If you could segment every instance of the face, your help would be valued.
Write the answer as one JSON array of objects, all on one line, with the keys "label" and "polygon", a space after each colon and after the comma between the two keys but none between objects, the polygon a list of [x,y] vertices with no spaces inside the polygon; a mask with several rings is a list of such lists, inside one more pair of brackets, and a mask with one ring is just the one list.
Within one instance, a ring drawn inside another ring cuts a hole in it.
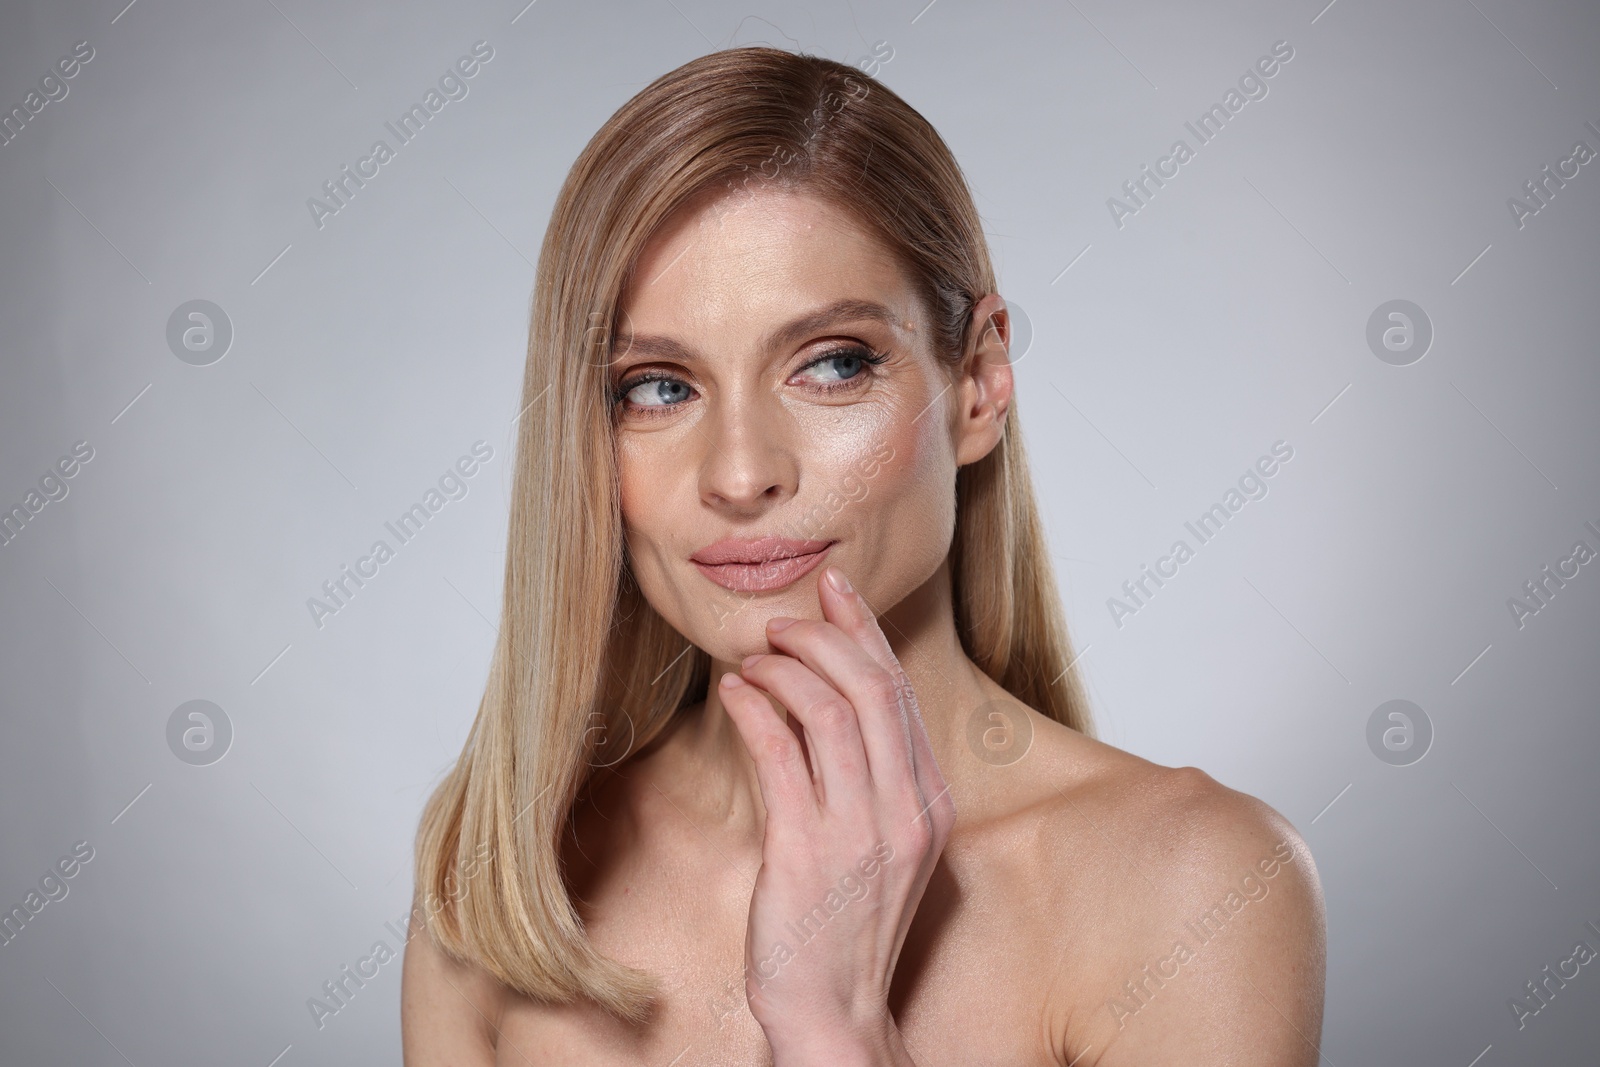
[{"label": "face", "polygon": [[925,313],[890,253],[841,210],[803,194],[764,189],[752,194],[710,194],[681,208],[643,252],[626,291],[610,372],[625,539],[633,572],[652,607],[690,641],[724,663],[769,650],[764,627],[770,617],[822,618],[816,584],[828,564],[839,566],[880,615],[931,577],[947,554],[954,528],[954,479],[963,446],[951,416],[966,391],[951,388],[959,377],[934,358]]}]

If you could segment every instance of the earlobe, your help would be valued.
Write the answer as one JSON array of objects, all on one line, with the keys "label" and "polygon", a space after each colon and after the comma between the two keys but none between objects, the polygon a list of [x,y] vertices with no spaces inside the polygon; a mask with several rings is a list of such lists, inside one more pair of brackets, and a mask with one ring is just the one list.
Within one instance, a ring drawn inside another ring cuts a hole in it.
[{"label": "earlobe", "polygon": [[958,429],[957,466],[975,462],[987,456],[1003,438],[1009,404],[1009,395],[995,397],[978,374],[969,378],[962,389],[964,403],[960,425]]}]

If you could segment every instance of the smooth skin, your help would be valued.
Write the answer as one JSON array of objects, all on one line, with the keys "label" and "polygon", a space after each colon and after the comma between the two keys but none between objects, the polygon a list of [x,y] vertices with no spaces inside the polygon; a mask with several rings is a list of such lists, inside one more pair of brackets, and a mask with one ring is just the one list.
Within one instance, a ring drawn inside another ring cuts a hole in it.
[{"label": "smooth skin", "polygon": [[[1189,767],[1166,768],[1083,736],[1016,702],[965,655],[956,631],[948,565],[955,471],[996,447],[1014,394],[1007,309],[998,294],[983,297],[959,368],[947,370],[929,349],[930,319],[892,255],[846,213],[808,196],[759,188],[691,202],[651,241],[623,298],[626,328],[610,378],[622,399],[616,429],[624,526],[632,569],[652,607],[714,661],[708,693],[663,736],[612,769],[573,815],[564,861],[590,939],[602,953],[662,976],[663,1003],[647,1025],[629,1028],[588,1004],[537,1004],[413,936],[404,961],[403,1038],[410,1067],[552,1064],[997,1065],[1307,1067],[1318,1062],[1325,970],[1325,910],[1314,862],[1298,832],[1272,808]],[[688,558],[713,540],[769,534],[835,540],[822,566],[782,590],[736,594],[711,582]],[[969,738],[1008,728],[993,704],[1007,707],[1016,737],[1032,734],[1021,757],[997,761]],[[871,302],[881,315],[856,306],[828,319],[811,317],[844,301]],[[825,903],[809,935],[795,925]],[[836,570],[855,590],[832,587]]]}]

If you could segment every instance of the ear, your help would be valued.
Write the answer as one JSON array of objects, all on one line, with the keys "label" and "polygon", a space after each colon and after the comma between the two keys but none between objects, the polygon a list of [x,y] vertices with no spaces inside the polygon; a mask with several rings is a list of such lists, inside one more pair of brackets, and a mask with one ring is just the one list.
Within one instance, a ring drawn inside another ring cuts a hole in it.
[{"label": "ear", "polygon": [[1007,413],[1012,402],[1014,383],[1009,356],[1010,329],[1009,316],[1004,300],[997,294],[988,294],[974,306],[968,343],[958,372],[954,436],[957,466],[965,465],[983,458],[997,445],[1003,435]]}]

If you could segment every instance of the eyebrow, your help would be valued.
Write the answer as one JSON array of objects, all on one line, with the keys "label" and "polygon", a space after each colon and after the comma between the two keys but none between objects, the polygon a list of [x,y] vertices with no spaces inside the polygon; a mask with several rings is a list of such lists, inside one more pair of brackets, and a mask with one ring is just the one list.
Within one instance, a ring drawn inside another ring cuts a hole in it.
[{"label": "eyebrow", "polygon": [[[761,351],[768,352],[789,347],[807,335],[840,322],[873,321],[889,327],[900,326],[900,319],[888,307],[873,301],[854,298],[845,298],[795,319],[773,330],[761,341]],[[693,350],[673,338],[651,335],[624,335],[621,339],[621,349],[627,355],[641,354],[693,363],[700,358]]]}]

